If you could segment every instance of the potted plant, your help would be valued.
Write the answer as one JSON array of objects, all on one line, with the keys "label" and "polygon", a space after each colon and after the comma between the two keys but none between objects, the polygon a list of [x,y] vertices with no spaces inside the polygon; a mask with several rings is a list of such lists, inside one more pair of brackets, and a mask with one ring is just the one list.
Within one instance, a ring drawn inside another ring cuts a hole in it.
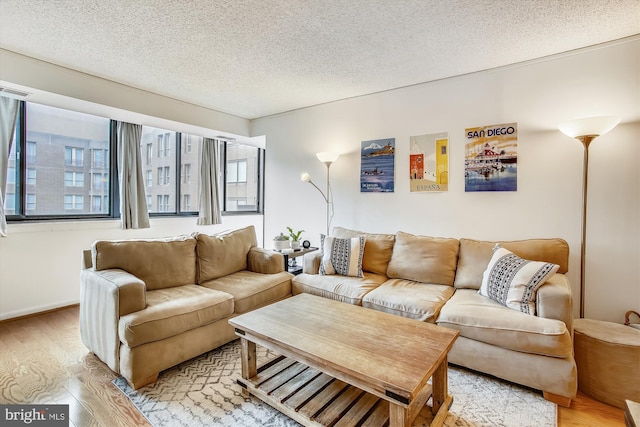
[{"label": "potted plant", "polygon": [[291,227],[287,227],[288,233],[289,231],[290,244],[292,249],[299,249],[300,247],[300,239],[301,235],[304,231],[305,230],[301,230],[294,232],[294,231]]},{"label": "potted plant", "polygon": [[286,236],[281,232],[280,234],[274,237],[273,241],[274,249],[280,251],[284,249],[289,248],[290,245],[288,236]]}]

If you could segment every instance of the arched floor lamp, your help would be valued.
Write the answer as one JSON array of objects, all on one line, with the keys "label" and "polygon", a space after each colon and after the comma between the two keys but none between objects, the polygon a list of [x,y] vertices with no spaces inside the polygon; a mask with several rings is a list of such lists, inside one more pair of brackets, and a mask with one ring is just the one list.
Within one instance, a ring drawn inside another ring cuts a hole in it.
[{"label": "arched floor lamp", "polygon": [[580,318],[584,318],[585,284],[585,269],[586,235],[587,199],[588,177],[588,152],[590,143],[599,136],[603,135],[616,127],[620,120],[619,118],[610,116],[600,116],[574,120],[561,123],[558,126],[561,132],[568,136],[578,139],[583,144],[584,148],[583,178],[582,213],[581,249],[580,286]]},{"label": "arched floor lamp", "polygon": [[310,175],[307,173],[303,173],[301,177],[302,181],[312,184],[321,194],[325,200],[326,204],[326,235],[329,235],[330,225],[333,214],[333,199],[330,184],[330,166],[338,159],[339,155],[338,153],[330,152],[320,152],[316,154],[317,158],[327,166],[327,175],[326,194],[312,181]]}]

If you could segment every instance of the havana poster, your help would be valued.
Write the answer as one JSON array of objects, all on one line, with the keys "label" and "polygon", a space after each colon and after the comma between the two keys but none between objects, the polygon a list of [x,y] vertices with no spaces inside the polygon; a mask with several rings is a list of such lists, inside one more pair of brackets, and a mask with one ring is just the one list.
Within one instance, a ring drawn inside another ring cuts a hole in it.
[{"label": "havana poster", "polygon": [[502,124],[470,128],[465,130],[465,192],[494,191],[517,191],[517,123]]},{"label": "havana poster", "polygon": [[365,141],[361,141],[361,169],[360,192],[394,192],[395,176],[395,138],[382,139]]},{"label": "havana poster", "polygon": [[414,136],[410,136],[410,152],[409,156],[410,188],[410,192],[437,192],[448,191],[448,175],[449,164],[448,157],[449,143],[448,133],[444,132],[442,133],[429,134]]}]

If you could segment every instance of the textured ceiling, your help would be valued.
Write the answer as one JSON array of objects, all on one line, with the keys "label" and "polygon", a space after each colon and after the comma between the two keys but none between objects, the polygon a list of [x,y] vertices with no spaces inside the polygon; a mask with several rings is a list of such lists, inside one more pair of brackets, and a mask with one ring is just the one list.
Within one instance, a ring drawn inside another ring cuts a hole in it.
[{"label": "textured ceiling", "polygon": [[250,119],[332,101],[502,66],[622,38],[640,33],[640,0],[254,0],[0,0],[0,47],[5,49],[145,90]]}]

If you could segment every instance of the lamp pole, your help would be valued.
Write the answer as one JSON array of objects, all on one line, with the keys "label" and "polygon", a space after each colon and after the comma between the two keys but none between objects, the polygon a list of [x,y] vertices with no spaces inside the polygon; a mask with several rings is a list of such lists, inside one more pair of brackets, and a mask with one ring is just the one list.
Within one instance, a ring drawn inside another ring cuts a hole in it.
[{"label": "lamp pole", "polygon": [[585,260],[586,250],[586,231],[587,209],[588,167],[589,160],[588,157],[590,143],[599,135],[585,135],[576,137],[583,144],[584,148],[583,176],[582,217],[581,244],[581,248],[580,283],[580,303],[579,312],[580,318],[584,318],[584,313],[585,299],[584,295],[585,289],[585,274],[586,264]]}]

